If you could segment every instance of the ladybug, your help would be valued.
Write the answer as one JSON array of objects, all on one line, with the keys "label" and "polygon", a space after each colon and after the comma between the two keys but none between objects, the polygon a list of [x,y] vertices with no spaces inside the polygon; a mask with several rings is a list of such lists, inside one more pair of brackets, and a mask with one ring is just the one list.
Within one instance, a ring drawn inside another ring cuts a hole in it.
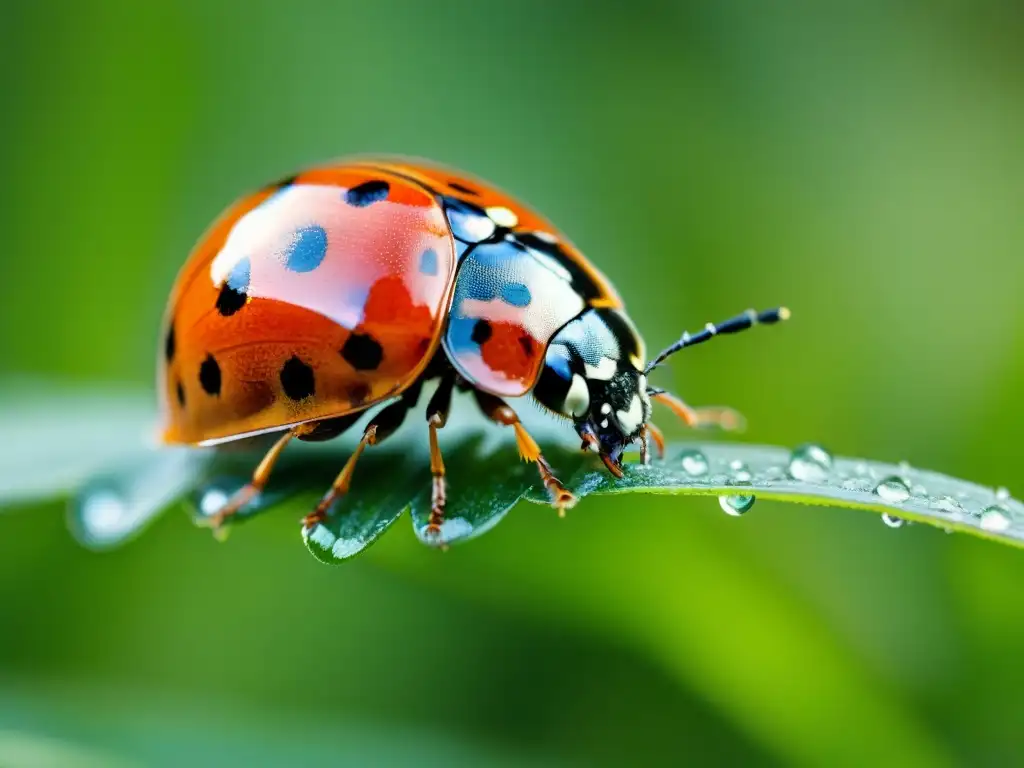
[{"label": "ladybug", "polygon": [[168,444],[211,446],[270,433],[280,434],[250,479],[209,521],[215,528],[262,492],[280,455],[291,440],[318,441],[339,436],[373,406],[386,403],[369,421],[356,448],[304,525],[322,522],[334,500],[349,489],[356,463],[366,447],[376,445],[394,433],[418,401],[424,382],[438,382],[425,410],[433,484],[429,533],[439,534],[446,498],[445,470],[438,435],[448,417],[453,390],[470,390],[485,417],[513,429],[521,457],[535,464],[553,505],[561,513],[575,502],[507,401],[529,395],[546,410],[572,421],[585,449],[596,451],[612,475],[622,476],[622,453],[638,441],[646,463],[650,439],[664,452],[662,433],[650,422],[652,399],[665,405],[690,426],[738,427],[740,418],[731,408],[693,409],[671,393],[648,385],[648,374],[672,353],[720,335],[786,319],[787,309],[751,312],[683,337],[647,363],[643,342],[611,283],[547,220],[497,188],[459,172],[419,160],[359,158],[314,167],[244,197],[224,212],[196,245],[175,282],[165,315],[158,378],[163,423],[162,440]]}]

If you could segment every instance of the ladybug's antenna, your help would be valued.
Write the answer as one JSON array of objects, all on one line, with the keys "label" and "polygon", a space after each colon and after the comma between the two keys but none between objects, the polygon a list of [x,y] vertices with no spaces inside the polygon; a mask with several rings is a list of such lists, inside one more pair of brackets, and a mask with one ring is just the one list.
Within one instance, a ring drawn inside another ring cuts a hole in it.
[{"label": "ladybug's antenna", "polygon": [[718,324],[708,323],[702,331],[692,334],[686,331],[680,339],[657,355],[646,368],[644,373],[648,374],[657,367],[669,357],[683,349],[705,342],[718,335],[731,334],[746,330],[756,325],[769,325],[789,319],[791,313],[787,307],[781,307],[773,309],[766,310],[759,313],[754,310],[748,310],[742,314]]}]

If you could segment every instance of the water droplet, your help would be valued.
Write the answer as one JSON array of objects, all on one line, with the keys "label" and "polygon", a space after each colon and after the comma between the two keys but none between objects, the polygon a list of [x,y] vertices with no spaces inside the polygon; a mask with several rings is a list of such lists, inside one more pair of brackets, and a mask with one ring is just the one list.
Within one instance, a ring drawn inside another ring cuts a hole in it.
[{"label": "water droplet", "polygon": [[820,446],[815,444],[805,444],[796,448],[791,455],[788,467],[789,475],[797,480],[806,482],[821,483],[826,481],[833,464],[833,459],[830,453]]},{"label": "water droplet", "polygon": [[964,510],[962,506],[957,500],[950,496],[944,495],[933,500],[929,505],[932,509],[943,512],[953,514],[962,513]]},{"label": "water droplet", "polygon": [[863,462],[860,462],[855,465],[854,470],[855,474],[859,476],[866,476],[870,475],[870,470],[867,464]]},{"label": "water droplet", "polygon": [[872,481],[866,478],[849,478],[842,483],[841,487],[845,490],[861,492],[869,492],[873,490],[873,485]]},{"label": "water droplet", "polygon": [[1010,494],[1009,490],[1005,487],[1000,487],[995,490],[995,498],[997,502],[1004,503],[1010,500]]},{"label": "water droplet", "polygon": [[709,470],[709,464],[707,459],[701,451],[697,450],[688,450],[683,453],[681,459],[682,469],[689,475],[695,477],[706,475]]},{"label": "water droplet", "polygon": [[905,476],[909,474],[912,470],[910,463],[904,460],[904,461],[899,462],[898,467],[899,472]]},{"label": "water droplet", "polygon": [[[199,518],[208,518],[219,512],[234,494],[247,484],[247,480],[240,477],[220,477],[205,484],[196,490],[191,499],[194,510]],[[277,490],[273,492],[266,491],[255,496],[231,516],[230,520],[240,520],[258,513],[280,500],[282,493]]]},{"label": "water droplet", "polygon": [[87,483],[72,501],[69,511],[69,524],[76,538],[85,545],[94,548],[105,548],[121,542],[143,528],[159,512],[184,494],[204,461],[204,455],[191,449],[163,449],[144,454],[140,459],[120,468],[114,473],[98,477]]},{"label": "water droplet", "polygon": [[911,491],[912,495],[920,497],[927,497],[927,490],[924,485],[918,484],[912,485]]},{"label": "water droplet", "polygon": [[729,465],[732,475],[733,482],[742,484],[751,482],[752,476],[747,465],[739,459],[731,461]]},{"label": "water droplet", "polygon": [[736,494],[731,495],[723,495],[719,496],[719,503],[722,510],[731,516],[741,516],[751,509],[757,499],[754,495]]},{"label": "water droplet", "polygon": [[895,476],[889,476],[883,480],[875,487],[874,492],[883,500],[889,503],[900,503],[904,502],[910,498],[910,492],[905,483],[899,478]]},{"label": "water droplet", "polygon": [[897,529],[903,527],[907,522],[906,520],[888,513],[883,513],[882,518],[883,523],[890,528]]},{"label": "water droplet", "polygon": [[991,532],[1003,532],[1008,530],[1011,526],[1011,520],[1007,512],[1003,509],[997,506],[991,506],[982,511],[979,522],[982,529]]},{"label": "water droplet", "polygon": [[225,505],[229,499],[229,495],[223,488],[217,487],[209,487],[201,495],[198,502],[198,508],[201,514],[206,517],[211,517]]}]

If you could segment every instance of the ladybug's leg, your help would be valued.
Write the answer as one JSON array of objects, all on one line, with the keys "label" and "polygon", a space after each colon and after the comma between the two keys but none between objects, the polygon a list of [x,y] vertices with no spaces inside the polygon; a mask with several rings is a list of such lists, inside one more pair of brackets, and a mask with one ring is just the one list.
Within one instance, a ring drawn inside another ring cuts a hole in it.
[{"label": "ladybug's leg", "polygon": [[648,436],[654,442],[658,458],[663,460],[665,453],[665,439],[661,430],[654,423],[648,423],[643,426],[641,433],[642,444],[646,450],[646,445]]},{"label": "ladybug's leg", "polygon": [[313,512],[303,519],[303,526],[309,528],[324,520],[330,507],[337,498],[348,491],[356,464],[366,446],[378,444],[396,431],[400,426],[419,393],[418,386],[415,391],[386,407],[374,416],[365,428],[361,439],[330,488],[324,495]]},{"label": "ladybug's leg", "polygon": [[745,427],[745,419],[739,412],[727,407],[713,407],[693,408],[674,395],[663,390],[648,390],[652,400],[659,402],[674,412],[688,427],[695,428],[717,427],[727,431],[742,431]]},{"label": "ladybug's leg", "polygon": [[515,430],[517,445],[521,456],[524,460],[536,463],[543,484],[560,516],[564,516],[564,511],[574,505],[577,499],[554,475],[548,462],[543,456],[537,443],[522,425],[513,409],[501,399],[489,394],[474,390],[474,394],[481,409],[486,417],[501,425],[512,426]]},{"label": "ladybug's leg", "polygon": [[232,516],[256,498],[264,489],[275,465],[286,446],[296,437],[301,437],[316,429],[316,423],[307,423],[295,427],[284,433],[271,447],[256,468],[250,481],[235,492],[216,513],[199,521],[199,525],[212,528],[216,531],[220,529],[226,519]]},{"label": "ladybug's leg", "polygon": [[649,464],[650,460],[650,453],[649,444],[652,439],[655,444],[659,459],[664,459],[665,448],[664,437],[659,428],[655,424],[647,423],[641,426],[639,435],[641,454],[641,460],[644,465]]},{"label": "ladybug's leg", "polygon": [[431,510],[426,534],[436,536],[440,534],[440,527],[443,521],[446,501],[446,492],[445,469],[438,441],[438,430],[445,426],[449,414],[455,377],[453,373],[443,377],[427,407],[427,421],[429,429],[430,453],[430,461],[432,477]]}]

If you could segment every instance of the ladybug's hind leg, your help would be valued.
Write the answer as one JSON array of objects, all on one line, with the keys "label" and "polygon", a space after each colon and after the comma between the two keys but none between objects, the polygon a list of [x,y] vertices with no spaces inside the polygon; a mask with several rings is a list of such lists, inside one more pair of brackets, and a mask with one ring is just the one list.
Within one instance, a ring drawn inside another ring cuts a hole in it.
[{"label": "ladybug's hind leg", "polygon": [[358,460],[367,446],[378,444],[396,431],[402,424],[409,410],[415,403],[419,394],[419,386],[409,390],[397,401],[392,403],[377,413],[366,426],[358,444],[331,486],[321,499],[314,511],[302,520],[304,528],[310,528],[323,521],[327,516],[330,507],[336,499],[347,492]]},{"label": "ladybug's hind leg", "polygon": [[508,426],[512,426],[515,430],[517,445],[521,456],[524,460],[536,463],[543,484],[559,516],[563,516],[566,509],[575,505],[577,499],[555,476],[550,465],[543,456],[538,445],[522,424],[515,412],[509,405],[499,398],[474,389],[475,397],[485,416],[496,423]]},{"label": "ladybug's hind leg", "polygon": [[198,524],[212,528],[216,532],[220,532],[225,521],[258,497],[265,487],[272,473],[273,468],[287,445],[296,437],[300,438],[315,431],[317,427],[317,423],[308,423],[294,427],[283,434],[271,447],[255,469],[251,480],[235,492],[217,512],[210,516],[202,519]]}]

